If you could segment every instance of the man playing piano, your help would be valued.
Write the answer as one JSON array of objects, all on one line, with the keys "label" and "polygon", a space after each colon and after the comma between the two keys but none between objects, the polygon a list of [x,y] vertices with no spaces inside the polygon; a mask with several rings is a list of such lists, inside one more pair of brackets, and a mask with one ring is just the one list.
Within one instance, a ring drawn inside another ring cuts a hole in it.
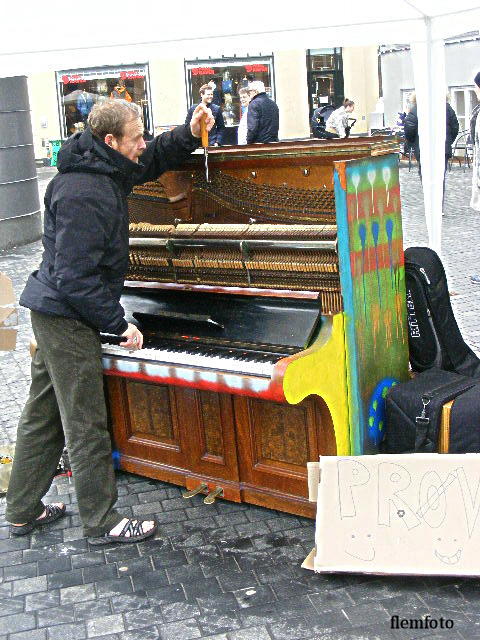
[{"label": "man playing piano", "polygon": [[6,520],[11,523],[11,534],[17,536],[30,533],[33,529],[56,520],[65,514],[66,508],[63,503],[44,505],[41,500],[49,489],[65,444],[68,450],[83,529],[91,544],[114,542],[137,542],[154,534],[157,528],[154,520],[142,521],[125,518],[114,509],[117,494],[107,422],[102,376],[100,332],[122,335],[124,340],[121,345],[130,350],[142,348],[143,336],[135,326],[126,322],[123,309],[119,302],[127,269],[129,247],[127,197],[134,185],[144,183],[177,166],[199,145],[201,119],[205,117],[208,131],[215,124],[211,111],[202,102],[194,110],[191,121],[159,136],[146,145],[143,138],[144,128],[139,107],[124,100],[108,100],[95,106],[89,114],[87,130],[69,138],[58,154],[58,172],[46,190],[43,241],[44,251],[40,267],[30,275],[19,303],[29,309],[37,348],[32,360],[32,379],[29,397],[19,422],[15,455],[7,497]]}]

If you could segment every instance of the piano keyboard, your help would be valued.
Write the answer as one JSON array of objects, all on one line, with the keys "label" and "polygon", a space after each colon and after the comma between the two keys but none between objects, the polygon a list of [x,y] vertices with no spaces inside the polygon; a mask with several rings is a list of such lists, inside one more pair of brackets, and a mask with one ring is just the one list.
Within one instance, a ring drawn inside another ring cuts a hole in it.
[{"label": "piano keyboard", "polygon": [[262,352],[244,351],[240,349],[222,349],[196,346],[191,349],[171,348],[146,348],[131,351],[117,345],[102,344],[102,353],[124,357],[130,359],[155,361],[167,364],[230,372],[267,377],[271,377],[275,364],[284,354],[275,354]]}]

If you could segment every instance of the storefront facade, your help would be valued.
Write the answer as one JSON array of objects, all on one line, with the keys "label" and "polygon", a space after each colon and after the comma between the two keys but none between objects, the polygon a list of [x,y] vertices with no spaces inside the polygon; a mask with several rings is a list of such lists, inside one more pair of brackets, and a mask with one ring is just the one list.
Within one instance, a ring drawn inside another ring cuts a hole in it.
[{"label": "storefront facade", "polygon": [[238,90],[252,79],[264,81],[268,95],[278,103],[280,114],[279,139],[310,138],[310,117],[313,107],[327,100],[336,103],[345,95],[356,101],[356,134],[368,132],[368,115],[373,109],[378,96],[378,80],[376,66],[366,64],[367,58],[376,61],[376,47],[368,54],[362,55],[363,47],[356,48],[304,50],[277,50],[266,53],[230,52],[226,55],[208,59],[156,58],[140,63],[124,64],[116,66],[69,69],[33,74],[28,79],[36,159],[46,158],[49,140],[64,139],[83,128],[89,112],[95,103],[109,97],[127,97],[141,106],[146,129],[155,134],[184,122],[189,105],[199,102],[199,88],[214,79],[226,126],[234,135],[241,115]]}]

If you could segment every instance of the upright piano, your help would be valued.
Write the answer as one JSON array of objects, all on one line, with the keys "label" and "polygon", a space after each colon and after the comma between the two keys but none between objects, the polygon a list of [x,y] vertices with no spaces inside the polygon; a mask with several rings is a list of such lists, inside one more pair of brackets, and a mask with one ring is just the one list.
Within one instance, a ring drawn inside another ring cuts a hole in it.
[{"label": "upright piano", "polygon": [[186,496],[205,492],[207,504],[220,497],[313,517],[315,507],[307,501],[307,463],[325,455],[376,453],[383,433],[383,398],[390,385],[407,377],[408,359],[397,143],[388,137],[324,141],[318,140],[210,148],[208,181],[202,154],[194,153],[180,169],[135,189],[129,199],[130,229],[130,265],[122,301],[128,320],[137,324],[145,337],[143,349],[131,353],[114,344],[103,344],[103,364],[113,437],[122,469],[187,487]]}]

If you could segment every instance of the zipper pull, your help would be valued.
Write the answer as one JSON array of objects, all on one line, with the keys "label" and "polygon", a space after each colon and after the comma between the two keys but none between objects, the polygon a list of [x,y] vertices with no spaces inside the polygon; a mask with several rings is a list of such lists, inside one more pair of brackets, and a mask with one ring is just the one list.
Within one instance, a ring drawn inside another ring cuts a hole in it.
[{"label": "zipper pull", "polygon": [[430,421],[430,418],[426,416],[426,411],[427,407],[430,402],[430,397],[426,395],[425,395],[421,398],[423,406],[421,416],[417,416],[414,421],[418,424],[428,425]]},{"label": "zipper pull", "polygon": [[428,285],[432,284],[431,283],[425,270],[422,266],[419,270],[423,275]]}]

